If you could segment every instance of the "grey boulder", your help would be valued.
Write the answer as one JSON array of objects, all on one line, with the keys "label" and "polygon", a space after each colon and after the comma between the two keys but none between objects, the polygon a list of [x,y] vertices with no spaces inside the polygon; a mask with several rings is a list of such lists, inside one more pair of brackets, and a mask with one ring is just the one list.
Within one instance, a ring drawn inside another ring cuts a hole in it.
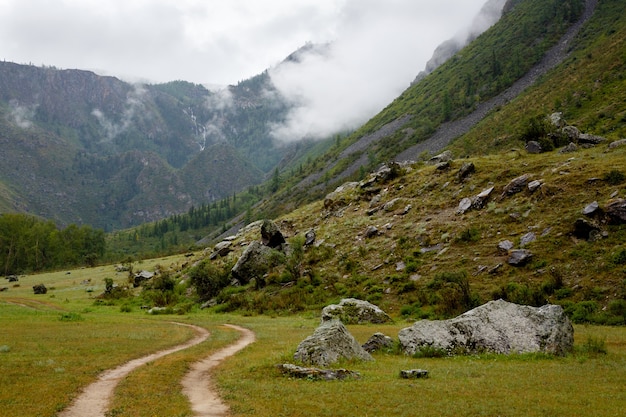
[{"label": "grey boulder", "polygon": [[400,330],[399,335],[401,349],[407,354],[412,355],[423,349],[440,349],[451,355],[456,353],[471,354],[490,352],[500,354],[514,354],[540,352],[557,355],[564,355],[572,351],[574,330],[572,325],[560,305],[548,305],[537,307],[519,305],[502,300],[487,303],[450,320],[435,321],[425,320],[416,322],[413,326]]},{"label": "grey boulder", "polygon": [[315,331],[312,335],[308,337],[300,343],[294,355],[294,359],[303,363],[321,367],[326,367],[342,359],[354,359],[368,361],[373,361],[372,356],[366,351],[362,347],[339,320],[330,320],[322,323]]}]

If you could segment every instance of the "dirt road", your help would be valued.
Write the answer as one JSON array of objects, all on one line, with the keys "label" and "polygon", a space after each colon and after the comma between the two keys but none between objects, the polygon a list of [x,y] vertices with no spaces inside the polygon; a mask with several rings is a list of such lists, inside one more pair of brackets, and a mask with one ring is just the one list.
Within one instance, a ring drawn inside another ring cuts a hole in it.
[{"label": "dirt road", "polygon": [[208,372],[217,365],[224,359],[234,354],[255,341],[255,336],[253,332],[247,329],[238,326],[230,325],[224,325],[240,331],[243,335],[237,342],[222,349],[203,360],[192,365],[191,369],[182,380],[183,389],[183,393],[188,396],[195,416],[200,417],[218,417],[226,415],[228,411],[227,407],[220,399],[218,394],[211,388],[211,384]]},{"label": "dirt road", "polygon": [[[140,366],[175,352],[189,348],[205,341],[209,336],[209,332],[205,329],[198,326],[179,323],[173,323],[192,328],[196,331],[197,336],[186,343],[140,358],[128,362],[114,369],[107,371],[100,375],[97,381],[88,386],[84,390],[76,399],[72,405],[60,413],[58,417],[104,417],[117,384],[132,371]],[[189,397],[194,411],[200,416],[221,416],[227,410],[218,397],[209,387],[206,372],[225,358],[235,353],[255,340],[254,335],[251,331],[235,326],[226,325],[240,331],[245,335],[236,342],[212,355],[208,358],[195,364],[185,378],[183,382],[185,392]]]}]

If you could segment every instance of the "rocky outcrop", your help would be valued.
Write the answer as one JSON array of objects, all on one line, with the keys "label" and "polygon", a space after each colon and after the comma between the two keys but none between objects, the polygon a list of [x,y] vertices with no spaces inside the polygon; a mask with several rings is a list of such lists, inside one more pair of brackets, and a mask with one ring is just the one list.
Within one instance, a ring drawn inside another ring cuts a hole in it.
[{"label": "rocky outcrop", "polygon": [[382,323],[391,322],[390,316],[377,306],[366,301],[352,298],[341,299],[340,304],[335,304],[324,307],[322,311],[322,321],[327,321],[337,319],[347,324]]},{"label": "rocky outcrop", "polygon": [[242,255],[238,260],[231,270],[232,275],[240,284],[245,285],[253,279],[256,279],[258,284],[262,281],[264,274],[273,266],[272,255],[275,250],[263,245],[259,241],[254,241],[247,247]]},{"label": "rocky outcrop", "polygon": [[294,359],[303,363],[323,367],[328,366],[342,359],[354,359],[368,361],[373,360],[372,356],[364,350],[349,332],[340,320],[329,320],[322,323],[315,331],[312,335],[308,337],[300,343],[294,355]]},{"label": "rocky outcrop", "polygon": [[540,352],[557,355],[564,355],[572,351],[573,345],[573,326],[559,305],[547,305],[540,307],[523,306],[499,300],[490,302],[467,312],[451,320],[436,321],[424,320],[416,322],[412,327],[403,329],[398,333],[402,350],[407,354],[412,355],[423,349],[439,349],[450,355],[458,353],[471,354],[489,352],[501,354],[510,354]]}]

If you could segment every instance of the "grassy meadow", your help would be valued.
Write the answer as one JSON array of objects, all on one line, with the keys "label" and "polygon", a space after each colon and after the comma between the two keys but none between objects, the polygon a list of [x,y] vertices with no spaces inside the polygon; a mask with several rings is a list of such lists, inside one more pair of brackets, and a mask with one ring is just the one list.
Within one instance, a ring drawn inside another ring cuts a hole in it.
[{"label": "grassy meadow", "polygon": [[[191,329],[174,325],[173,321],[200,325],[211,331],[211,336],[205,343],[154,361],[132,373],[118,385],[108,416],[193,416],[179,382],[190,365],[237,338],[237,332],[221,325],[229,322],[255,330],[258,341],[217,368],[214,382],[235,416],[346,416],[363,415],[406,416],[418,415],[435,416],[619,416],[626,408],[626,327],[576,326],[576,352],[568,357],[556,358],[540,355],[502,356],[490,355],[447,358],[414,358],[394,353],[377,353],[373,363],[348,362],[337,365],[360,372],[361,379],[329,382],[291,379],[281,375],[274,365],[293,361],[292,356],[299,342],[312,333],[319,323],[318,315],[311,313],[286,317],[229,315],[194,310],[184,315],[151,316],[136,307],[124,313],[118,305],[101,305],[93,297],[104,290],[104,278],[111,277],[120,283],[125,279],[110,266],[20,277],[19,286],[0,293],[0,405],[3,415],[16,417],[53,416],[68,405],[84,386],[95,380],[101,372],[130,360],[182,342],[192,337]],[[395,338],[399,330],[412,324],[398,318],[395,324],[347,326],[361,344],[379,330]],[[398,377],[400,369],[427,368],[431,377],[421,380],[403,380]],[[154,265],[183,262],[175,257],[144,262],[139,268],[151,269]],[[32,286],[44,282],[50,291],[44,295],[33,295]],[[90,285],[81,283],[91,277]]]}]

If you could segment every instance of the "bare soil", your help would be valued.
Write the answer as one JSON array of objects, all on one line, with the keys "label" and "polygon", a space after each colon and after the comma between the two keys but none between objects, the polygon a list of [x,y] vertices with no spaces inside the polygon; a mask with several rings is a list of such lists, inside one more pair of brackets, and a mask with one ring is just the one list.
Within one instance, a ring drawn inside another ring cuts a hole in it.
[{"label": "bare soil", "polygon": [[209,371],[226,358],[233,355],[255,341],[255,336],[253,332],[247,329],[238,326],[230,325],[224,325],[237,330],[242,333],[242,336],[237,342],[222,349],[211,355],[207,358],[194,364],[181,382],[183,386],[183,393],[189,398],[194,415],[198,417],[213,417],[226,416],[228,412],[228,408],[220,399],[218,393],[212,388]]},{"label": "bare soil", "polygon": [[[84,390],[76,399],[72,405],[59,414],[59,417],[105,417],[115,388],[120,381],[132,371],[140,366],[175,352],[189,348],[205,341],[209,336],[209,332],[202,327],[179,323],[173,323],[192,328],[196,331],[197,336],[183,344],[130,361],[116,368],[107,371],[100,375],[97,381],[88,386]],[[211,389],[207,372],[222,360],[232,355],[254,341],[255,337],[251,331],[237,326],[226,325],[243,333],[243,337],[235,343],[217,352],[206,359],[193,365],[191,370],[182,381],[185,394],[189,397],[194,412],[199,416],[222,416],[227,412],[227,408],[220,400],[217,394]]]}]

